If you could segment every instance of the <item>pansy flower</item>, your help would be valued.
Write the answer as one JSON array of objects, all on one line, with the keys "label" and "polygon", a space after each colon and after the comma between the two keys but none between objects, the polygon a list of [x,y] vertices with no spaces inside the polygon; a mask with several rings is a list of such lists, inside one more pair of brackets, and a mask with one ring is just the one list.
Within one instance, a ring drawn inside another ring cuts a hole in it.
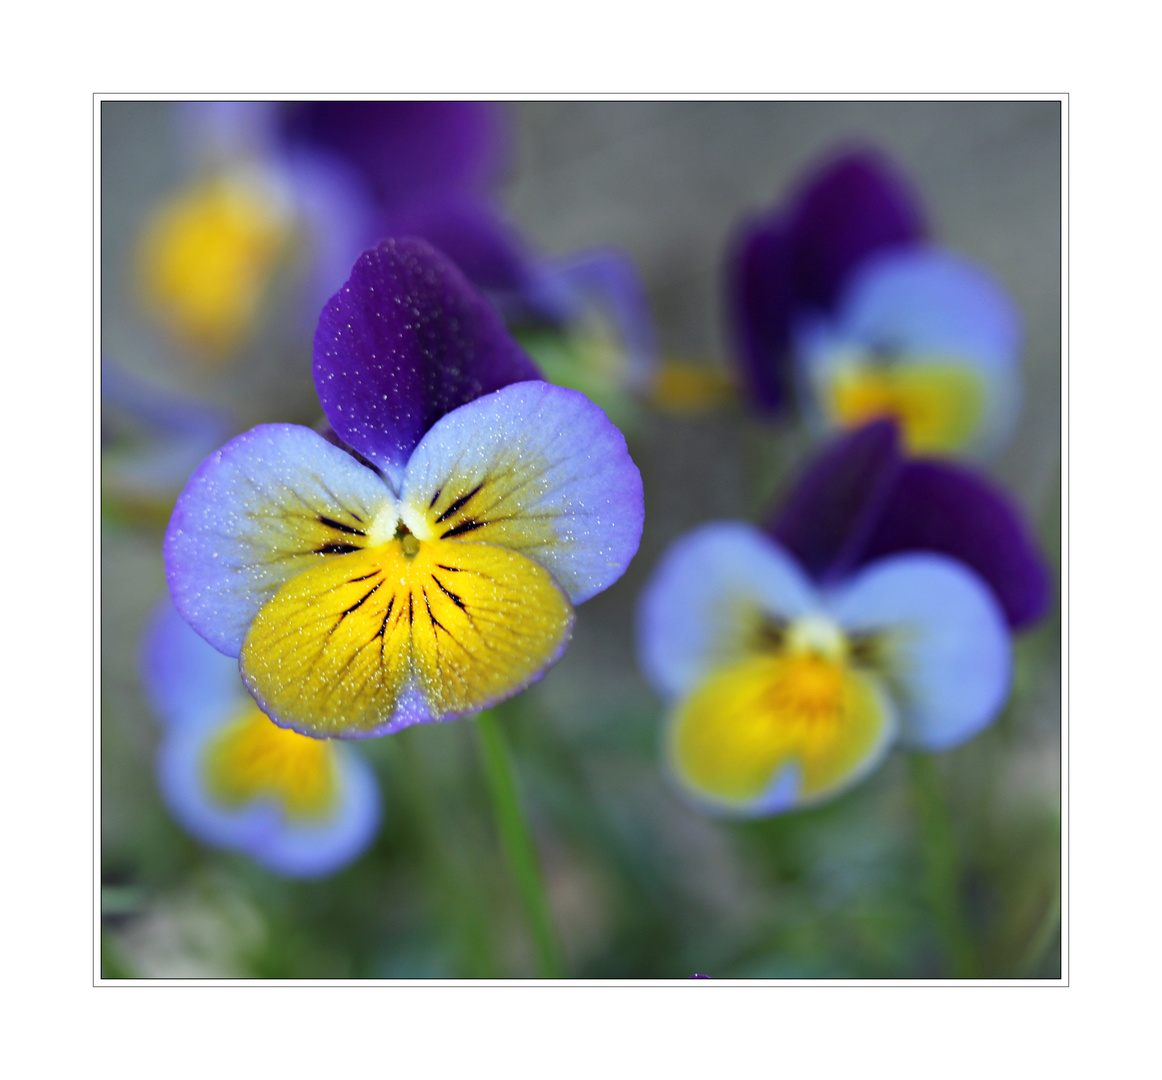
[{"label": "pansy flower", "polygon": [[158,783],[167,807],[184,827],[207,844],[241,852],[276,873],[296,877],[316,877],[333,873],[359,856],[373,840],[381,814],[375,775],[356,749],[342,744],[309,738],[276,726],[259,710],[239,679],[237,664],[211,647],[184,622],[168,600],[161,604],[148,624],[143,651],[143,682],[150,701],[164,728],[157,756]]},{"label": "pansy flower", "polygon": [[[681,539],[667,552],[643,594],[639,611],[639,652],[644,672],[669,705],[666,744],[670,767],[682,788],[699,804],[718,812],[741,815],[771,814],[828,800],[865,777],[896,743],[927,750],[947,750],[974,736],[996,718],[1007,697],[1012,668],[1011,623],[1027,622],[1044,608],[1044,568],[1012,512],[986,483],[937,463],[902,462],[891,423],[879,423],[839,442],[804,478],[770,532],[737,521],[707,524]],[[980,508],[987,523],[953,542],[933,531],[925,545],[923,518],[942,513],[941,494],[955,491],[966,499],[965,516]],[[914,485],[905,471],[916,467],[922,479]]]},{"label": "pansy flower", "polygon": [[852,152],[809,175],[786,205],[746,223],[736,238],[729,258],[730,308],[744,379],[756,408],[773,414],[786,408],[796,387],[812,422],[823,432],[854,428],[876,418],[891,417],[900,424],[907,447],[914,453],[980,453],[995,448],[1013,426],[1019,395],[1020,322],[1013,301],[996,279],[981,267],[928,243],[919,203],[910,188],[883,159],[871,152]]},{"label": "pansy flower", "polygon": [[261,708],[278,724],[318,737],[360,738],[472,713],[519,691],[560,657],[571,633],[574,606],[616,582],[636,551],[644,518],[641,480],[618,429],[582,394],[546,383],[491,309],[451,263],[420,239],[385,241],[359,258],[349,280],[324,308],[315,338],[314,379],[333,438],[293,425],[263,425],[238,437],[201,465],[177,502],[164,544],[169,588],[180,613],[216,648],[238,658],[244,681]]}]

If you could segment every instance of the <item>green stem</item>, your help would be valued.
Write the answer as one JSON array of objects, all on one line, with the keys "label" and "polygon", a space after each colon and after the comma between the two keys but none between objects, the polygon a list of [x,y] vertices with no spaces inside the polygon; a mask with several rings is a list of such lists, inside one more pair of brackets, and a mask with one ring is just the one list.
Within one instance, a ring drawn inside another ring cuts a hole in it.
[{"label": "green stem", "polygon": [[1017,966],[1018,977],[1034,977],[1034,973],[1047,952],[1058,936],[1061,917],[1061,898],[1060,891],[1056,890],[1029,942]]},{"label": "green stem", "polygon": [[449,845],[449,829],[436,803],[423,756],[413,730],[398,733],[391,743],[398,753],[400,767],[395,778],[412,810],[427,874],[433,882],[433,901],[440,919],[448,925],[456,941],[463,973],[469,978],[489,978],[495,975],[496,963],[485,914],[481,909],[471,885],[474,875],[467,852],[460,847]]},{"label": "green stem", "polygon": [[961,887],[956,847],[948,809],[943,796],[941,780],[933,756],[920,752],[909,753],[911,788],[919,822],[929,897],[936,920],[944,940],[952,977],[965,979],[978,978],[975,950],[961,904]]},{"label": "green stem", "polygon": [[529,920],[537,951],[539,976],[543,978],[562,978],[564,973],[560,947],[554,927],[531,831],[521,806],[512,761],[495,715],[487,711],[479,714],[477,723],[487,780],[502,844]]}]

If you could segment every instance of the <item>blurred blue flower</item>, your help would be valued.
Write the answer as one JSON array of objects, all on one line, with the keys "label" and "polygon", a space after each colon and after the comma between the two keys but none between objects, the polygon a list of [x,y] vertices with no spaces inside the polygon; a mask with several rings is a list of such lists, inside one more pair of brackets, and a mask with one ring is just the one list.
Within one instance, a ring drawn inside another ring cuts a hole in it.
[{"label": "blurred blue flower", "polygon": [[899,422],[907,448],[914,453],[981,453],[994,449],[1010,432],[1018,409],[1020,322],[1014,304],[1000,283],[982,268],[927,243],[919,202],[909,186],[881,156],[866,150],[840,155],[807,176],[787,204],[746,222],[735,237],[728,259],[729,299],[736,351],[754,407],[773,415],[786,409],[796,386],[805,410],[821,432],[857,427],[873,419],[890,416]]},{"label": "blurred blue flower", "polygon": [[682,788],[707,809],[738,815],[772,814],[832,798],[868,774],[896,742],[926,750],[947,750],[974,736],[996,718],[1008,695],[1012,662],[1011,631],[1040,617],[1048,601],[1048,573],[1019,516],[999,491],[966,470],[928,461],[903,460],[893,423],[884,420],[836,441],[810,466],[767,531],[737,521],[707,524],[673,544],[641,595],[638,624],[639,658],[649,680],[670,704],[666,742],[669,765]]},{"label": "blurred blue flower", "polygon": [[332,437],[290,424],[261,425],[235,439],[202,463],[177,501],[164,543],[167,577],[176,606],[195,629],[221,651],[237,658],[247,687],[275,723],[318,737],[362,738],[475,712],[522,690],[561,656],[572,632],[573,606],[604,590],[621,576],[637,549],[644,515],[641,480],[621,434],[583,394],[546,383],[495,313],[451,262],[421,239],[386,240],[359,258],[346,285],[326,304],[315,338],[314,379]]},{"label": "blurred blue flower", "polygon": [[379,792],[373,772],[354,747],[306,737],[277,727],[257,708],[240,680],[237,664],[198,637],[167,600],[157,608],[147,628],[143,651],[143,683],[152,706],[164,728],[157,758],[158,781],[165,804],[184,827],[207,844],[244,853],[273,872],[291,877],[316,877],[331,874],[357,858],[372,843],[380,818]]}]

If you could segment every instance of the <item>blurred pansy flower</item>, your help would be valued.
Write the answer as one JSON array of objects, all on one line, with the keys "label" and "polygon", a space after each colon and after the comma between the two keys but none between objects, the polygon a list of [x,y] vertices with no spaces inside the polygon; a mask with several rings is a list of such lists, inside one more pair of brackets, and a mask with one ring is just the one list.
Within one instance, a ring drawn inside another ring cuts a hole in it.
[{"label": "blurred pansy flower", "polygon": [[[1012,663],[1011,626],[1026,623],[1044,609],[1045,571],[1020,521],[998,493],[968,473],[933,462],[902,462],[892,424],[884,421],[840,440],[807,473],[770,532],[739,522],[708,523],[680,540],[666,553],[642,596],[639,612],[639,656],[648,679],[671,704],[665,740],[671,769],[686,793],[709,810],[740,815],[772,814],[820,802],[845,790],[873,770],[894,743],[926,750],[945,750],[972,737],[995,719],[1008,695]],[[979,511],[985,521],[951,540],[935,525],[926,537],[924,522],[942,517],[942,496],[954,494],[964,499],[964,521]]]},{"label": "blurred pansy flower", "polygon": [[[508,147],[502,107],[488,102],[217,102],[180,102],[176,110],[180,140],[190,148],[192,179],[156,206],[141,233],[136,264],[144,306],[171,337],[211,360],[232,358],[260,332],[277,328],[275,315],[290,313],[291,328],[309,331],[316,313],[341,281],[360,251],[398,228],[397,218],[440,200],[473,197],[495,179]],[[294,314],[306,310],[312,322],[300,328]]]},{"label": "blurred pansy flower", "polygon": [[600,409],[578,392],[547,384],[489,306],[451,263],[420,239],[384,241],[359,259],[348,281],[324,308],[315,339],[314,376],[332,438],[292,425],[263,425],[238,437],[203,463],[180,496],[167,532],[164,552],[171,595],[185,619],[220,651],[238,657],[243,679],[261,708],[278,724],[317,737],[355,738],[388,734],[411,724],[455,718],[476,711],[518,692],[560,657],[571,633],[574,607],[619,579],[638,547],[643,518],[642,482],[619,432]]},{"label": "blurred pansy flower", "polygon": [[206,363],[223,363],[238,358],[259,334],[309,331],[295,314],[303,308],[318,310],[357,253],[375,237],[372,211],[358,183],[341,164],[321,156],[285,150],[273,139],[274,104],[261,102],[183,102],[175,108],[175,127],[189,157],[189,179],[167,194],[145,217],[137,242],[135,272],[142,308],[171,344]]},{"label": "blurred pansy flower", "polygon": [[152,707],[165,726],[157,757],[158,784],[167,807],[184,827],[207,844],[241,852],[273,872],[292,877],[316,877],[333,873],[357,858],[373,840],[381,813],[375,775],[356,749],[336,742],[308,738],[274,725],[256,706],[239,679],[237,663],[208,646],[182,619],[167,600],[158,607],[147,628],[143,652],[143,682]]},{"label": "blurred pansy flower", "polygon": [[872,419],[890,417],[900,424],[906,446],[914,453],[976,454],[995,448],[1011,430],[1019,398],[1020,321],[1013,302],[999,282],[984,269],[928,243],[919,204],[911,189],[880,156],[866,150],[840,156],[807,177],[786,205],[745,224],[736,237],[728,260],[731,315],[744,381],[755,407],[772,414],[786,409],[796,384],[806,411],[822,432],[858,427]]}]

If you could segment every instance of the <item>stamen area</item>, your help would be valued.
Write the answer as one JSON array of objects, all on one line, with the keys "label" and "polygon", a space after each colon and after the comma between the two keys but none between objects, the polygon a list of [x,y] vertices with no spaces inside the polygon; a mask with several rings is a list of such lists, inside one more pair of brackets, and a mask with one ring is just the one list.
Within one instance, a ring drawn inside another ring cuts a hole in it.
[{"label": "stamen area", "polygon": [[894,718],[875,677],[852,669],[845,655],[812,649],[795,648],[749,657],[713,673],[676,710],[672,731],[672,755],[679,777],[701,795],[726,804],[740,804],[760,797],[789,766],[796,769],[799,780],[797,801],[808,801],[840,786],[888,737]]},{"label": "stamen area", "polygon": [[320,737],[347,737],[387,733],[409,723],[466,714],[516,691],[559,655],[571,632],[573,615],[569,602],[547,569],[517,553],[491,544],[422,539],[409,532],[395,540],[323,562],[286,582],[259,612],[245,640],[240,659],[243,676],[266,712],[298,730]]},{"label": "stamen area", "polygon": [[822,383],[823,409],[834,425],[844,428],[856,427],[874,419],[887,417],[899,421],[907,447],[914,453],[952,451],[963,447],[977,431],[985,409],[985,386],[979,373],[966,364],[950,360],[932,359],[881,367],[873,364],[843,363],[832,368]]},{"label": "stamen area", "polygon": [[282,804],[289,819],[322,819],[335,809],[339,787],[338,769],[334,747],[328,743],[278,727],[253,704],[244,713],[209,739],[203,751],[202,770],[206,786],[214,801],[229,809],[241,809],[258,799],[272,799]]}]

